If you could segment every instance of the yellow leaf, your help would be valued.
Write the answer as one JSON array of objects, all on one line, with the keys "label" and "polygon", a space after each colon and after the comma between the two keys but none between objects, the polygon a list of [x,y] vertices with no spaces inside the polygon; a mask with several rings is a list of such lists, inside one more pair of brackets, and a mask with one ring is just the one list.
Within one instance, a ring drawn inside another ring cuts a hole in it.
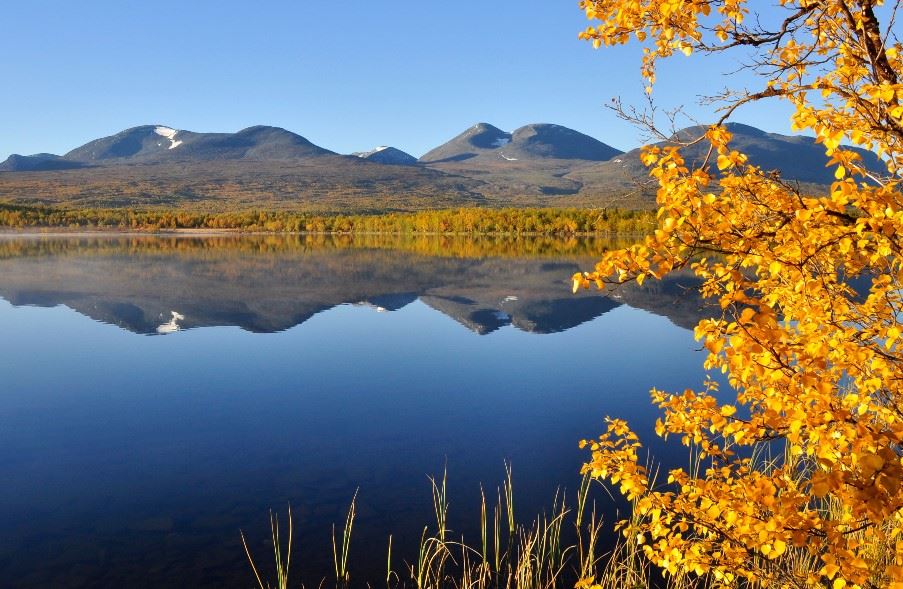
[{"label": "yellow leaf", "polygon": [[786,552],[787,547],[786,543],[782,540],[779,539],[774,541],[772,545],[773,547],[773,552],[776,556],[780,556]]}]

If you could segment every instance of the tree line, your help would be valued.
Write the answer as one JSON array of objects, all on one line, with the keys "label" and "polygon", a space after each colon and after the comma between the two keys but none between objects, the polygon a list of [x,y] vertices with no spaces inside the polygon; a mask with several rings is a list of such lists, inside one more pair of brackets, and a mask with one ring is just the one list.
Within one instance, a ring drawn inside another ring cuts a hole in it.
[{"label": "tree line", "polygon": [[8,205],[0,205],[0,227],[21,228],[35,227],[50,228],[133,230],[171,230],[186,229],[235,230],[261,232],[362,233],[507,234],[569,235],[576,234],[641,233],[649,231],[654,225],[654,212],[613,209],[504,208],[500,209],[472,208],[364,215],[323,215],[301,212],[261,211],[226,212],[198,212],[177,210],[87,209]]}]

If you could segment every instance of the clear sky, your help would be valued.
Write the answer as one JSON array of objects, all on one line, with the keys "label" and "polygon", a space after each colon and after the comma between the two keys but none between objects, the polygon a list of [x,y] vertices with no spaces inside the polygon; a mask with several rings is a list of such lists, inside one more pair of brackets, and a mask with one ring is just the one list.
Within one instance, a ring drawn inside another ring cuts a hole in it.
[{"label": "clear sky", "polygon": [[[545,122],[567,125],[621,149],[636,147],[642,140],[639,132],[603,107],[615,95],[630,103],[643,104],[638,46],[595,51],[576,35],[587,24],[575,0],[459,0],[441,3],[406,0],[243,0],[92,0],[88,1],[32,0],[6,3],[0,25],[2,91],[0,97],[0,161],[11,153],[65,152],[92,139],[142,124],[161,124],[194,131],[234,131],[256,124],[280,125],[327,148],[344,153],[390,144],[418,156],[481,120],[509,131],[526,123]],[[703,60],[679,58],[661,72],[655,94],[661,106],[687,105],[703,121],[711,120],[711,107],[695,107],[696,96],[743,84],[746,74],[722,75],[738,65],[721,57]],[[786,109],[767,106],[741,112],[736,119],[770,131],[788,132]]]}]

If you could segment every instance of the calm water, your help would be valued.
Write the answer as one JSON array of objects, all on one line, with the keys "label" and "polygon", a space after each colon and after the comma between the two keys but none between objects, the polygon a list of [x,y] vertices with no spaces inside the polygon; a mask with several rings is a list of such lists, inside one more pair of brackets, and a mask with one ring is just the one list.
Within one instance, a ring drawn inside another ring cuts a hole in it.
[{"label": "calm water", "polygon": [[[4,587],[250,587],[253,583],[240,543],[239,530],[244,528],[261,559],[266,558],[267,512],[293,506],[298,534],[297,572],[310,587],[332,571],[330,531],[359,487],[359,513],[350,555],[353,579],[379,581],[384,575],[386,542],[393,533],[399,570],[431,517],[429,476],[448,470],[452,528],[459,534],[476,530],[480,483],[493,495],[508,459],[513,465],[517,514],[527,518],[549,504],[557,487],[575,488],[583,455],[576,442],[599,433],[606,413],[628,418],[648,439],[655,416],[646,392],[654,385],[673,391],[702,382],[701,356],[688,328],[699,318],[699,302],[675,282],[627,289],[606,297],[593,292],[570,295],[569,275],[590,267],[604,244],[408,242],[399,250],[377,241],[357,245],[292,238],[154,238],[28,239],[0,238],[0,355],[4,360],[0,399],[0,578]],[[683,464],[683,454],[652,443],[652,450],[667,460]]]}]

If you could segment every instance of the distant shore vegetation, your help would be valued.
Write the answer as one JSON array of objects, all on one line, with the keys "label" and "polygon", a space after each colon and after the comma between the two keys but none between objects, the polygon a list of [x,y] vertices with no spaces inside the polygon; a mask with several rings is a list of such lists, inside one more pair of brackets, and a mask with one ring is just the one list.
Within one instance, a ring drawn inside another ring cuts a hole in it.
[{"label": "distant shore vegetation", "polygon": [[357,249],[397,251],[432,257],[480,258],[491,257],[530,258],[538,257],[595,258],[610,250],[626,247],[637,241],[637,235],[556,236],[552,235],[496,235],[406,234],[270,233],[211,235],[157,233],[112,235],[102,232],[92,235],[51,233],[52,239],[0,239],[0,260],[25,257],[77,255],[81,257],[92,255],[177,255],[181,257],[240,256],[247,254],[294,255],[304,253]]},{"label": "distant shore vegetation", "polygon": [[67,209],[52,207],[0,205],[0,227],[25,229],[29,228],[145,231],[190,230],[237,230],[251,232],[335,233],[452,234],[516,234],[557,235],[647,233],[655,226],[655,212],[646,210],[555,208],[467,208],[349,215],[341,214],[324,215],[305,212],[246,211],[242,212],[197,212],[177,210],[82,209]]}]

